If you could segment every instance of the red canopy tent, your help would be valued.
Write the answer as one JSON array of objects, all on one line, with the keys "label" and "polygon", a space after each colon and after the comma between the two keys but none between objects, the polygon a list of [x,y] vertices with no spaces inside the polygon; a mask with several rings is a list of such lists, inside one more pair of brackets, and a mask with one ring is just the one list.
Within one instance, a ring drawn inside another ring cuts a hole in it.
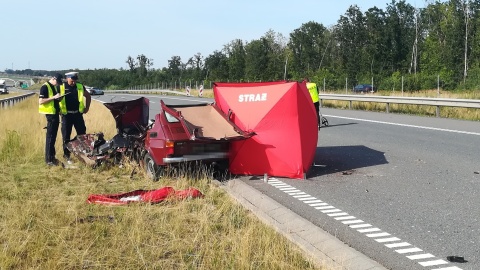
[{"label": "red canopy tent", "polygon": [[247,83],[215,83],[213,88],[216,105],[237,125],[244,130],[256,132],[255,136],[245,140],[232,142],[230,161],[230,171],[235,174],[256,175],[282,176],[292,178],[306,178],[306,174],[313,162],[318,138],[318,132],[316,112],[307,89],[305,83],[281,81],[279,82]]}]

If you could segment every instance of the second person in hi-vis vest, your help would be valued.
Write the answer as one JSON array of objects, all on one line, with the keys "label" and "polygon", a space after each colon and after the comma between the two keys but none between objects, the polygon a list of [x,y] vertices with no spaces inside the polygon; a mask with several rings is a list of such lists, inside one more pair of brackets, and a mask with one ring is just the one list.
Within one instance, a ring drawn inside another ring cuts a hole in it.
[{"label": "second person in hi-vis vest", "polygon": [[316,84],[311,82],[310,81],[308,77],[306,77],[305,76],[304,81],[309,92],[316,111],[317,117],[317,124],[319,130],[321,126],[319,112],[319,97],[318,88]]},{"label": "second person in hi-vis vest", "polygon": [[58,86],[62,84],[62,75],[57,73],[41,86],[39,94],[39,113],[45,115],[47,121],[46,130],[45,153],[45,161],[48,166],[57,166],[61,165],[61,164],[56,157],[56,153],[55,146],[58,130],[59,124],[59,114],[60,112],[59,103],[62,98],[58,90]]}]

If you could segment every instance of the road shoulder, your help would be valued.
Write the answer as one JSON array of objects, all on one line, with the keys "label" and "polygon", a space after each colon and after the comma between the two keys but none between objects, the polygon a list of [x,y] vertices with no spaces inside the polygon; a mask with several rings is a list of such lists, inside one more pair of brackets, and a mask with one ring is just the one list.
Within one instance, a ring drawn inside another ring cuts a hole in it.
[{"label": "road shoulder", "polygon": [[363,254],[355,250],[307,220],[245,183],[238,179],[234,179],[224,182],[214,182],[223,189],[241,204],[253,213],[263,222],[271,226],[278,232],[301,248],[305,253],[319,267],[325,267],[333,269],[378,270],[386,268]]}]

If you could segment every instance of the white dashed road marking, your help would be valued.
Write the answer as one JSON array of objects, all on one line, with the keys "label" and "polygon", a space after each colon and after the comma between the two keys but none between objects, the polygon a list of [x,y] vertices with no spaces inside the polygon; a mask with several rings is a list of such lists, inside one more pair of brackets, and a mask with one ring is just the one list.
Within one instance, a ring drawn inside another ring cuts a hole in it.
[{"label": "white dashed road marking", "polygon": [[424,251],[418,248],[409,248],[407,249],[402,249],[396,250],[397,253],[402,254],[411,253]]},{"label": "white dashed road marking", "polygon": [[390,236],[390,234],[385,232],[381,232],[381,233],[370,234],[366,234],[366,236],[372,238],[381,237]]},{"label": "white dashed road marking", "polygon": [[[396,237],[392,237],[390,238],[385,238],[375,239],[377,242],[381,243],[388,242],[398,241],[402,240]],[[378,230],[380,230],[379,228]]]},{"label": "white dashed road marking", "polygon": [[[412,244],[403,241],[399,238],[393,236],[389,233],[384,231],[353,216],[329,204],[302,191],[275,178],[269,178],[268,183],[296,199],[307,204],[339,222],[347,226],[352,229],[356,229],[358,233],[363,233],[367,237],[373,239],[378,243],[382,244],[386,247],[400,254],[405,254],[407,258],[413,261],[417,261],[421,266],[428,267],[450,264],[449,262],[437,258],[433,255],[429,253],[424,253],[422,249],[412,246]],[[442,268],[430,269],[431,270],[462,270],[461,268],[454,266],[447,266]],[[374,121],[351,118],[345,118],[350,119],[373,122],[377,122],[379,121]],[[479,133],[457,132],[462,133],[480,135]],[[415,126],[411,127],[416,127],[429,129],[433,129],[435,128],[430,128]],[[458,131],[445,130],[444,131],[456,132]],[[405,127],[410,125],[401,125]]]},{"label": "white dashed road marking", "polygon": [[449,267],[441,268],[431,269],[434,270],[462,270],[461,268],[454,266],[453,267]]},{"label": "white dashed road marking", "polygon": [[412,260],[423,259],[436,257],[434,255],[427,253],[425,254],[423,254],[415,255],[408,256],[406,257]]},{"label": "white dashed road marking", "polygon": [[353,225],[349,227],[354,229],[358,228],[361,228],[370,227],[373,225],[369,224],[362,224],[358,225]]},{"label": "white dashed road marking", "polygon": [[448,264],[448,262],[443,260],[436,260],[434,261],[420,262],[418,263],[422,265],[423,266],[432,266],[444,264]]}]

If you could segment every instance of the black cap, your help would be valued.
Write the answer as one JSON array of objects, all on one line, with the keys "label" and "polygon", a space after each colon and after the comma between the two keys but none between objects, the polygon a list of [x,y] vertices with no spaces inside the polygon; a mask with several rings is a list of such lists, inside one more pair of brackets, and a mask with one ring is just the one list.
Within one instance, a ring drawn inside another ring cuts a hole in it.
[{"label": "black cap", "polygon": [[58,84],[61,84],[62,82],[62,80],[63,76],[59,73],[57,73],[52,77],[55,78]]}]

